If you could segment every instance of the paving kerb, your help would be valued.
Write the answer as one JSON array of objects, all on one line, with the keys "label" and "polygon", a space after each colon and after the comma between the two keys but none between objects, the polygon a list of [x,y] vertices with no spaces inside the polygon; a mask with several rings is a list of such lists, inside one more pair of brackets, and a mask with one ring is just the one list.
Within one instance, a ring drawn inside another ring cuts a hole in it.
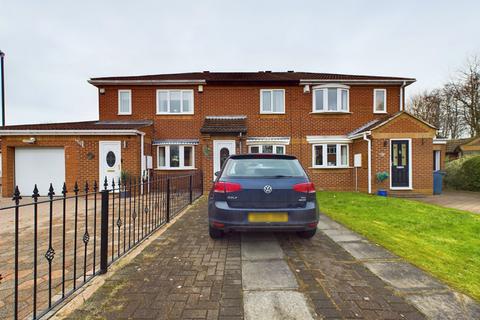
[{"label": "paving kerb", "polygon": [[155,240],[158,238],[190,209],[198,200],[198,199],[192,203],[194,204],[188,206],[175,216],[170,222],[161,227],[155,232],[144,240],[132,250],[110,265],[107,274],[96,276],[87,284],[58,306],[45,315],[45,319],[55,319],[53,320],[65,319],[71,313],[79,307],[99,289],[105,282],[108,279],[115,275],[115,272],[130,262]]}]

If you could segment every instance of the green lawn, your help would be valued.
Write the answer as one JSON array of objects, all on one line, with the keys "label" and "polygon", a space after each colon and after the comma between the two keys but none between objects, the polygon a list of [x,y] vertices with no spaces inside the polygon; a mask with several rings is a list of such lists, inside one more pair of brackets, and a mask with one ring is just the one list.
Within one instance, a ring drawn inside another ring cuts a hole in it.
[{"label": "green lawn", "polygon": [[387,198],[363,194],[342,192],[317,192],[321,211],[330,217],[371,240],[379,244],[424,270],[429,272],[446,283],[480,301],[480,216],[463,211],[436,206],[415,201],[395,198]]}]

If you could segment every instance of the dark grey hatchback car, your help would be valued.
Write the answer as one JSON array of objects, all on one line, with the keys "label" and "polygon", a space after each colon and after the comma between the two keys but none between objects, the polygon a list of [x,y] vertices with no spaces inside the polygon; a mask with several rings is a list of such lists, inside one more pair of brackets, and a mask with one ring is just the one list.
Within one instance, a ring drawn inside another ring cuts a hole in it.
[{"label": "dark grey hatchback car", "polygon": [[319,217],[319,212],[315,194],[315,188],[297,159],[293,156],[269,154],[245,154],[230,156],[225,162],[221,171],[216,173],[216,179],[209,195],[208,209],[209,221],[209,233],[212,238],[220,238],[228,231],[256,231],[260,230],[271,231],[296,231],[300,237],[310,238],[315,235]]}]

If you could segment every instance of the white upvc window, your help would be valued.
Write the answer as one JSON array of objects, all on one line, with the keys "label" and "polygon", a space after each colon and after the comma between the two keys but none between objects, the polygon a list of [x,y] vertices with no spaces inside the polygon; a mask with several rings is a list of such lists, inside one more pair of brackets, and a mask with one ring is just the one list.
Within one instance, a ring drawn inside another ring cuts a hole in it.
[{"label": "white upvc window", "polygon": [[387,113],[387,90],[385,89],[374,89],[374,101],[373,112],[376,113]]},{"label": "white upvc window", "polygon": [[131,115],[132,113],[132,107],[131,90],[118,90],[118,114],[121,115]]},{"label": "white upvc window", "polygon": [[170,114],[175,115],[190,114],[194,114],[194,90],[157,90],[157,105],[156,103],[157,114]]},{"label": "white upvc window", "polygon": [[439,150],[434,150],[433,159],[433,165],[434,165],[433,169],[434,171],[438,171],[441,170],[441,151]]},{"label": "white upvc window", "polygon": [[330,84],[328,85],[324,85],[313,87],[313,113],[344,112],[349,112],[349,87],[344,85],[334,84]]},{"label": "white upvc window", "polygon": [[195,166],[194,145],[162,145],[157,147],[157,168],[165,170],[172,170],[193,169]]},{"label": "white upvc window", "polygon": [[266,144],[264,145],[250,145],[249,148],[249,153],[261,153],[280,154],[285,154],[285,145],[276,145]]},{"label": "white upvc window", "polygon": [[260,89],[260,114],[285,114],[285,89]]},{"label": "white upvc window", "polygon": [[337,168],[348,167],[349,163],[349,151],[348,144],[313,144],[312,147],[312,167],[317,168]]}]

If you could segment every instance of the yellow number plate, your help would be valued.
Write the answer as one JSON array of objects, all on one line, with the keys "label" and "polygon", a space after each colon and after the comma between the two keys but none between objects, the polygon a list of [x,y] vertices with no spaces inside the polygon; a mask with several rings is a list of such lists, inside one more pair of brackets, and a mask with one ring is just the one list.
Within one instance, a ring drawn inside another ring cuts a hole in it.
[{"label": "yellow number plate", "polygon": [[248,221],[251,222],[288,222],[288,215],[287,213],[279,212],[270,212],[268,213],[249,213],[248,216]]}]

